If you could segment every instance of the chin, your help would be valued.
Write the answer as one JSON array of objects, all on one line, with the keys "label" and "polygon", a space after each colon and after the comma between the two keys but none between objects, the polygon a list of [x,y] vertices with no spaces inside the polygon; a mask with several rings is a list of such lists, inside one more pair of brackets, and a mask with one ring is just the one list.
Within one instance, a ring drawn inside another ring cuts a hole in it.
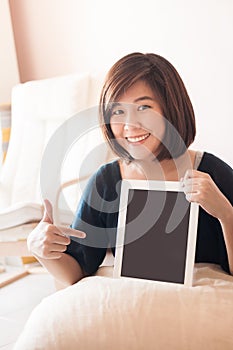
[{"label": "chin", "polygon": [[139,150],[132,152],[132,151],[128,153],[133,157],[133,159],[137,161],[141,160],[142,162],[142,160],[146,161],[147,160],[151,160],[155,159],[155,155],[149,151],[143,150],[140,151]]}]

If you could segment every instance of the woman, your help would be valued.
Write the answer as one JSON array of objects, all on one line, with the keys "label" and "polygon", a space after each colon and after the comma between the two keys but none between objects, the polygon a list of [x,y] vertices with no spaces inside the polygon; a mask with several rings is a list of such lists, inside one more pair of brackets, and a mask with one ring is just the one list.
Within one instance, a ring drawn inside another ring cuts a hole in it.
[{"label": "woman", "polygon": [[[173,66],[164,58],[155,54],[132,53],[117,61],[107,75],[100,97],[100,120],[103,133],[113,151],[119,156],[117,160],[101,167],[90,180],[80,202],[72,227],[65,231],[53,225],[51,204],[45,201],[45,214],[42,221],[28,238],[29,249],[54,276],[65,285],[70,285],[87,275],[94,274],[105,257],[107,247],[110,245],[114,254],[119,203],[120,185],[122,179],[148,179],[172,181],[181,181],[188,201],[198,203],[200,207],[195,261],[220,264],[226,272],[233,274],[233,171],[228,165],[218,158],[206,152],[202,153],[188,149],[195,137],[195,118],[191,102],[181,78]],[[71,240],[67,235],[73,236]]]}]

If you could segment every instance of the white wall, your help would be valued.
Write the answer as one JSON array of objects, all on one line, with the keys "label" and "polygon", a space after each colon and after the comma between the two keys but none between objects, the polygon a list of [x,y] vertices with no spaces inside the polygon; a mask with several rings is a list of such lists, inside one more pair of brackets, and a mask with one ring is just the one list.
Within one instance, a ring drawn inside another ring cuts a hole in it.
[{"label": "white wall", "polygon": [[15,49],[11,21],[9,9],[8,2],[7,0],[0,0],[0,104],[10,103],[11,94],[11,90],[14,85],[19,82],[19,79],[17,63]]},{"label": "white wall", "polygon": [[104,67],[108,67],[117,59],[123,55],[132,51],[153,52],[163,55],[172,62],[183,78],[193,103],[197,120],[197,136],[194,147],[213,152],[223,158],[233,166],[233,110],[232,106],[233,96],[233,0],[198,0],[194,1],[188,0],[117,0],[115,8],[112,1],[85,1],[85,24],[84,33],[86,40],[82,50],[86,53],[83,60],[78,64],[84,68],[95,71]]},{"label": "white wall", "polygon": [[172,62],[180,73],[186,85],[195,109],[198,129],[195,147],[213,152],[233,165],[232,138],[233,121],[232,112],[233,91],[232,87],[233,75],[233,0],[101,0],[22,0],[18,1],[10,0],[14,26],[21,77],[22,81],[81,71],[104,72],[119,58],[123,55],[133,51],[154,52],[162,55]]},{"label": "white wall", "polygon": [[83,70],[79,67],[80,55],[82,55],[83,45],[83,41],[82,24],[84,20],[82,5],[85,1],[75,0],[9,0],[12,21],[21,82],[25,82],[31,80],[40,79],[72,73],[77,70]]}]

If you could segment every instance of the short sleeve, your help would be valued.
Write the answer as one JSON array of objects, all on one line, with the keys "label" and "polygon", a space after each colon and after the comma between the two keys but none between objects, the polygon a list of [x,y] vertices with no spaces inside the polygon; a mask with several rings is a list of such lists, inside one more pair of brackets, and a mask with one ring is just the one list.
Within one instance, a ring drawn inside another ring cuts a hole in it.
[{"label": "short sleeve", "polygon": [[[223,270],[229,273],[229,264],[225,241],[221,225],[218,219],[210,215],[201,208],[200,207],[199,216],[196,257],[196,262],[207,262],[219,264]],[[199,167],[198,170],[209,174],[220,190],[233,206],[233,170],[227,163],[215,156],[209,153],[205,152]]]},{"label": "short sleeve", "polygon": [[229,165],[222,160],[214,156],[215,155],[208,154],[209,158],[209,163],[213,170],[211,175],[218,187],[221,191],[231,203],[233,206],[233,170],[230,165]]},{"label": "short sleeve", "polygon": [[87,185],[78,206],[74,220],[71,226],[72,228],[86,232],[86,238],[82,240],[71,236],[71,243],[68,245],[66,253],[74,257],[86,274],[93,274],[101,264],[106,254],[106,250],[108,246],[108,237],[106,231],[106,225],[103,214],[103,204],[105,200],[103,191],[104,185],[101,168],[97,173],[92,176]]}]

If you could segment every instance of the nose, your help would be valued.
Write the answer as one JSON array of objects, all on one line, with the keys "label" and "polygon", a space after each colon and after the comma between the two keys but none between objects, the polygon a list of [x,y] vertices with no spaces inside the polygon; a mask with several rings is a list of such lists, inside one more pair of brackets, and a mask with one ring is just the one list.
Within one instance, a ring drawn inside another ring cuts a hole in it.
[{"label": "nose", "polygon": [[137,117],[137,113],[136,112],[132,110],[132,107],[130,110],[128,109],[125,117],[124,124],[124,129],[127,130],[131,130],[141,128],[141,124]]},{"label": "nose", "polygon": [[141,124],[139,123],[128,123],[128,122],[124,124],[124,130],[127,131],[136,129],[140,129],[141,128]]}]

